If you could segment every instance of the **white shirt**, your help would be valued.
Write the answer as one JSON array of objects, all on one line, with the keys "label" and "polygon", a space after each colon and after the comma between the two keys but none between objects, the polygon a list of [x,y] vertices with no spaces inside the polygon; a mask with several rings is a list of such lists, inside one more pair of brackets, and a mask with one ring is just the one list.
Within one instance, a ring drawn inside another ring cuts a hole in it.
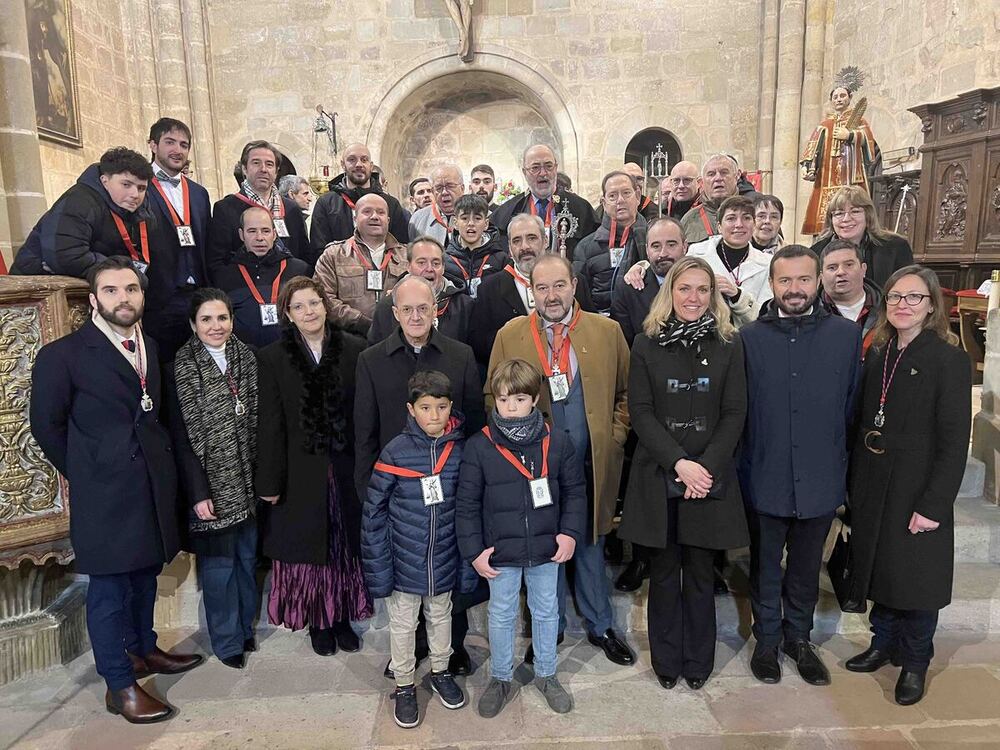
[{"label": "white shirt", "polygon": [[377,267],[381,266],[382,260],[383,262],[386,247],[386,243],[384,242],[374,248],[370,246],[362,241],[368,249],[374,265]]},{"label": "white shirt", "polygon": [[866,300],[866,296],[863,292],[862,295],[856,303],[849,305],[842,305],[835,302],[836,306],[843,317],[852,321],[857,321],[864,306]]},{"label": "white shirt", "polygon": [[227,369],[227,360],[225,352],[225,344],[221,347],[215,347],[205,344],[203,344],[216,363],[222,373],[225,373]]},{"label": "white shirt", "polygon": [[[184,215],[183,196],[182,190],[179,183],[176,187],[169,182],[160,180],[159,183],[170,202],[180,218],[186,222],[190,219]],[[164,169],[155,159],[153,163],[154,174],[161,170],[165,173],[169,175],[168,170]]]},{"label": "white shirt", "polygon": [[[553,326],[560,322],[565,325],[563,332],[564,341],[570,336],[569,325],[576,311],[575,306],[573,306],[561,321],[550,322],[542,318],[543,328],[546,334],[549,347],[550,357],[551,353],[554,334]],[[571,377],[575,377],[578,371],[578,361],[570,339],[569,352],[569,357],[571,373]]]},{"label": "white shirt", "polygon": [[[533,298],[529,298],[529,284],[523,284],[515,277],[514,282],[516,291],[518,292],[525,310],[529,313],[534,309]],[[519,270],[516,263],[512,264],[514,269],[520,277],[527,279],[528,277]]]}]

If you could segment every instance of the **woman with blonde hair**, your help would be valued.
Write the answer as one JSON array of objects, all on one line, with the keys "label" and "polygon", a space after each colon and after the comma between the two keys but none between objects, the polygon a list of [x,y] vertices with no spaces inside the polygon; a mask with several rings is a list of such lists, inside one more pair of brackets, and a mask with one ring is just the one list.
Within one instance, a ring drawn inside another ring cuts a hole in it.
[{"label": "woman with blonde hair", "polygon": [[670,690],[682,675],[691,689],[700,689],[713,671],[716,633],[713,562],[716,551],[744,547],[749,539],[733,454],[743,428],[747,402],[743,349],[709,264],[701,258],[686,256],[675,262],[653,302],[642,331],[633,342],[628,388],[631,420],[638,439],[627,489],[619,538],[651,548],[648,628],[653,668],[661,685]]},{"label": "woman with blonde hair", "polygon": [[866,277],[882,288],[891,274],[903,267],[913,263],[913,253],[909,242],[902,236],[883,228],[877,216],[873,202],[865,189],[857,185],[843,187],[832,198],[826,208],[823,231],[811,248],[819,256],[825,246],[835,238],[852,242],[861,249],[864,262],[867,266]]},{"label": "woman with blonde hair", "polygon": [[887,281],[884,302],[873,335],[873,344],[865,360],[858,433],[852,455],[850,505],[852,523],[850,600],[859,604],[872,599],[871,624],[873,635],[870,648],[846,661],[848,671],[873,672],[890,662],[902,668],[895,689],[895,701],[905,706],[922,699],[939,611],[951,602],[954,556],[953,506],[965,471],[971,420],[971,363],[949,326],[948,313],[935,272],[917,264],[897,270]]}]

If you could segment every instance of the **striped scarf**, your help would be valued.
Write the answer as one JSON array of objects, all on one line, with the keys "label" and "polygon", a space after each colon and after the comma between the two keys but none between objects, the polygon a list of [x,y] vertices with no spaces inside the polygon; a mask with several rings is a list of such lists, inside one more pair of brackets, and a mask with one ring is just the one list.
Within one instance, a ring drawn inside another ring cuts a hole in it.
[{"label": "striped scarf", "polygon": [[276,187],[272,185],[270,193],[266,201],[253,190],[248,181],[244,178],[240,190],[246,197],[270,211],[274,217],[280,214],[281,199]]},{"label": "striped scarf", "polygon": [[665,347],[678,343],[685,347],[689,347],[698,344],[702,339],[716,331],[716,321],[707,311],[702,317],[695,321],[683,321],[676,317],[672,317],[663,324],[657,338],[658,346]]}]

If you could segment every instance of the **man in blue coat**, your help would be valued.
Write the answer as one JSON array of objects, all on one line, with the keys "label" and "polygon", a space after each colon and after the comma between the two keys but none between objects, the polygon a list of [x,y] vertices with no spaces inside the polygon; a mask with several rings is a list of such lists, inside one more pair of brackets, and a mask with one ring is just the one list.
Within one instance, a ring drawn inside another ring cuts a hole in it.
[{"label": "man in blue coat", "polygon": [[184,175],[181,171],[188,159],[191,147],[192,135],[189,127],[179,120],[165,117],[156,121],[150,128],[148,144],[152,157],[153,174],[147,193],[150,212],[156,217],[153,246],[155,258],[147,272],[150,282],[147,298],[147,313],[144,317],[145,330],[157,341],[163,361],[172,361],[177,350],[190,337],[189,308],[194,290],[208,283],[205,256],[211,207],[207,190]]},{"label": "man in blue coat", "polygon": [[107,683],[106,708],[133,723],[150,723],[170,718],[174,709],[145,692],[135,680],[150,673],[174,674],[193,668],[203,660],[199,655],[168,654],[157,647],[153,621],[157,574],[180,548],[176,506],[177,482],[170,438],[159,419],[162,394],[156,342],[142,331],[145,278],[127,257],[113,256],[96,263],[89,276],[92,318],[78,330],[41,348],[32,371],[30,422],[32,433],[48,460],[69,480],[72,506],[70,533],[78,572],[88,574],[87,624],[97,670]]},{"label": "man in blue coat", "polygon": [[[755,677],[768,684],[780,681],[779,647],[794,661],[803,680],[816,685],[830,684],[829,673],[810,641],[823,549],[835,511],[846,500],[847,431],[860,378],[861,342],[858,326],[829,312],[817,299],[820,264],[815,253],[801,245],[788,245],[774,254],[770,264],[769,279],[774,298],[757,320],[741,328],[747,369],[748,411],[738,469],[751,532],[751,598],[756,644],[750,666]],[[782,559],[787,550],[786,571],[782,571]]]}]

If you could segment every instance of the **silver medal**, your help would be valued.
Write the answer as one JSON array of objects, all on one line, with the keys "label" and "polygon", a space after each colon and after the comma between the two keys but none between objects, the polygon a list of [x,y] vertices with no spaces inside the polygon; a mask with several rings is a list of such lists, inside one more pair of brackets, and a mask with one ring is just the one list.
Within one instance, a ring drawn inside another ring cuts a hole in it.
[{"label": "silver medal", "polygon": [[152,411],[153,407],[153,402],[151,398],[148,393],[144,392],[141,399],[140,404],[142,410],[147,413]]},{"label": "silver medal", "polygon": [[235,406],[235,415],[241,416],[245,414],[247,410],[245,405],[241,401],[237,399]]},{"label": "silver medal", "polygon": [[874,425],[879,428],[883,427],[885,422],[884,414],[881,408],[880,409],[874,418]]}]

